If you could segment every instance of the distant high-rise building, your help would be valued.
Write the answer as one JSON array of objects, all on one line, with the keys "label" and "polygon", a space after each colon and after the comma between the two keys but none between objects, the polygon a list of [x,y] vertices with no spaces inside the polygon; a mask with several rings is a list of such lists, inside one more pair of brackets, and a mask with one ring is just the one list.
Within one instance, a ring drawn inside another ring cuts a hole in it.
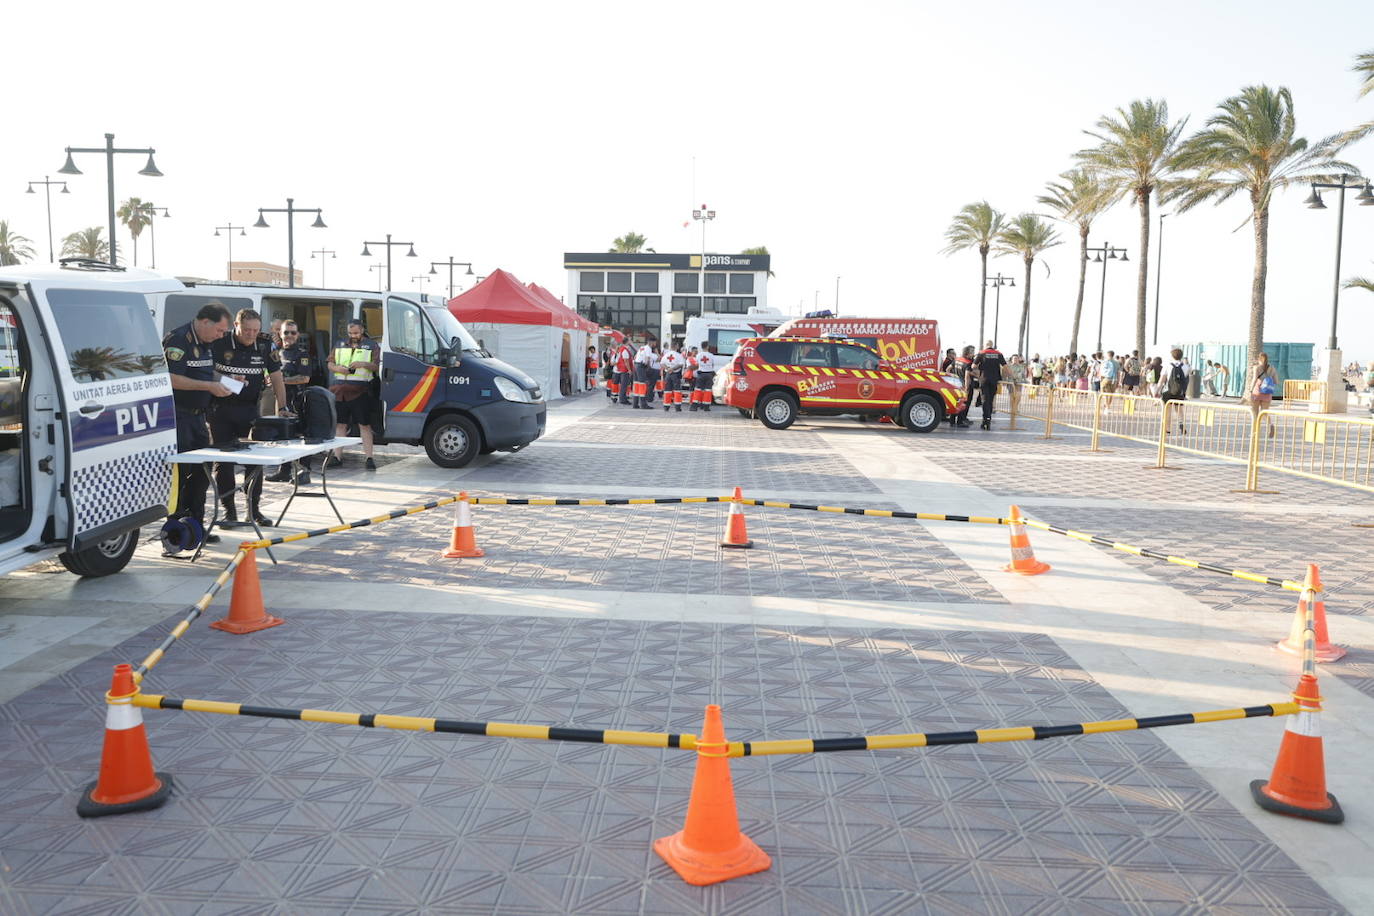
[{"label": "distant high-rise building", "polygon": [[[284,287],[288,286],[288,272],[286,266],[256,261],[247,262],[241,261],[230,262],[230,280],[236,281],[257,283]],[[303,286],[303,272],[298,268],[295,272],[295,286]]]}]

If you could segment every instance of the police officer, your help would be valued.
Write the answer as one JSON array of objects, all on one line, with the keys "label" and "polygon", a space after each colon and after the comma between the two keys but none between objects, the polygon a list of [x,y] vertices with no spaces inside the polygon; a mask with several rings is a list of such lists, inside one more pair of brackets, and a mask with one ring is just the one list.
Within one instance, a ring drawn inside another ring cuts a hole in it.
[{"label": "police officer", "polygon": [[[253,421],[258,417],[261,394],[269,381],[279,404],[287,404],[279,358],[269,338],[261,334],[261,317],[254,309],[242,309],[235,316],[234,334],[215,343],[213,347],[215,369],[222,374],[243,381],[243,387],[238,393],[229,393],[215,402],[208,417],[212,443],[219,444],[249,437]],[[236,522],[234,464],[222,461],[216,466],[215,475],[226,522]],[[260,526],[268,526],[272,523],[258,511],[261,492],[261,467],[245,469],[248,517]]]},{"label": "police officer", "polygon": [[969,427],[968,415],[976,388],[973,369],[974,346],[966,345],[954,362],[951,372],[959,378],[963,389],[965,402],[962,409],[948,418],[951,425],[961,428]]},{"label": "police officer", "polygon": [[664,382],[664,412],[669,411],[674,405],[679,413],[682,409],[677,400],[677,396],[680,392],[683,370],[685,366],[685,358],[670,344],[665,347],[661,357],[661,366]]},{"label": "police officer", "polygon": [[[217,300],[203,305],[192,321],[171,330],[162,340],[172,384],[175,409],[178,453],[182,453],[210,446],[210,435],[206,425],[206,416],[212,397],[227,396],[231,391],[218,382],[211,346],[228,332],[230,317],[228,310]],[[202,463],[178,465],[178,503],[175,515],[180,518],[194,518],[203,524],[208,481]],[[207,535],[206,543],[218,543],[218,535]]]},{"label": "police officer", "polygon": [[[309,386],[314,368],[314,361],[295,321],[287,320],[280,324],[281,346],[278,352],[281,362],[282,379],[287,393],[287,408],[299,417],[302,413],[301,402],[305,388]],[[282,464],[276,473],[265,479],[276,482],[290,482],[291,464]],[[310,484],[310,457],[300,460],[301,469],[297,481],[298,485]]]},{"label": "police officer", "polygon": [[[363,441],[366,470],[377,470],[373,455],[373,431],[371,425],[373,414],[372,382],[380,368],[380,346],[366,335],[363,320],[355,318],[347,322],[347,337],[336,342],[328,364],[331,382],[330,389],[336,398],[337,436],[346,436],[349,423],[356,423]],[[338,448],[326,461],[327,468],[342,465],[342,449]]]}]

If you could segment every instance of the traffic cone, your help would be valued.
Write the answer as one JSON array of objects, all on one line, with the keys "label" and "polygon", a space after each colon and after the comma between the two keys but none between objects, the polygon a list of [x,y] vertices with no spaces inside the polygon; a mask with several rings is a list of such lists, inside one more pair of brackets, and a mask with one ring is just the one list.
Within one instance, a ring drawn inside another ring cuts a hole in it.
[{"label": "traffic cone", "polygon": [[735,487],[730,504],[725,537],[720,546],[726,548],[747,549],[753,547],[753,542],[748,538],[746,524],[741,504],[742,494],[740,487]]},{"label": "traffic cone", "polygon": [[157,808],[166,801],[172,790],[172,776],[154,770],[140,709],[131,703],[140,690],[134,682],[131,665],[126,664],[115,665],[110,691],[106,694],[107,712],[104,741],[98,778],[86,788],[77,806],[78,816],[86,818],[126,813]]},{"label": "traffic cone", "polygon": [[709,885],[769,869],[772,859],[740,830],[728,761],[726,740],[719,705],[707,705],[701,737],[697,741],[697,763],[684,828],[677,833],[654,841],[653,848],[687,883],[698,886]]},{"label": "traffic cone", "polygon": [[256,549],[241,543],[240,548],[246,551],[246,555],[237,568],[232,589],[229,616],[209,624],[212,628],[239,635],[254,632],[283,624],[284,620],[266,613],[263,601],[259,576],[256,563]]},{"label": "traffic cone", "polygon": [[1338,660],[1347,653],[1347,649],[1332,644],[1329,639],[1324,602],[1316,594],[1322,590],[1318,566],[1314,564],[1308,564],[1304,585],[1287,639],[1276,643],[1276,649],[1301,657],[1305,641],[1305,622],[1309,589],[1314,599],[1315,658],[1319,662],[1330,662]]},{"label": "traffic cone", "polygon": [[440,554],[446,558],[472,558],[484,556],[484,551],[476,546],[475,535],[471,520],[468,494],[464,490],[455,504],[454,520],[449,547]]},{"label": "traffic cone", "polygon": [[1326,791],[1323,746],[1319,725],[1320,699],[1316,676],[1304,673],[1293,696],[1299,707],[1299,712],[1289,718],[1270,780],[1253,780],[1250,785],[1254,800],[1262,808],[1272,812],[1334,824],[1344,821],[1344,814],[1337,800]]},{"label": "traffic cone", "polygon": [[1004,567],[1004,571],[1013,572],[1024,575],[1035,575],[1050,571],[1050,565],[1039,561],[1035,558],[1028,534],[1021,521],[1023,517],[1017,505],[1011,505],[1009,512],[1009,519],[1011,531],[1010,542],[1012,562]]}]

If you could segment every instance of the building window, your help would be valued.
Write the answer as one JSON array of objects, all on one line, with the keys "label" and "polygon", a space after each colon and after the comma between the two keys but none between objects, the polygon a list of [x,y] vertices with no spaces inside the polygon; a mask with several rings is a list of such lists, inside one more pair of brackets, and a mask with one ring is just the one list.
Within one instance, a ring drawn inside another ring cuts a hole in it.
[{"label": "building window", "polygon": [[698,274],[694,273],[674,273],[674,293],[692,293],[694,294],[699,292],[698,281]]},{"label": "building window", "polygon": [[747,273],[735,273],[729,275],[729,292],[732,294],[754,294],[754,275]]},{"label": "building window", "polygon": [[708,294],[718,294],[726,292],[726,275],[723,273],[707,273],[705,279],[706,288],[705,291]]},{"label": "building window", "polygon": [[580,275],[580,283],[579,290],[585,292],[602,292],[605,288],[605,273],[599,272],[582,271]]},{"label": "building window", "polygon": [[[634,276],[634,291],[641,293],[657,293],[659,290],[659,275],[655,273],[636,272]],[[748,292],[753,292],[751,288]]]},{"label": "building window", "polygon": [[612,271],[607,274],[606,279],[606,292],[631,292],[631,274],[628,272],[620,272]]}]

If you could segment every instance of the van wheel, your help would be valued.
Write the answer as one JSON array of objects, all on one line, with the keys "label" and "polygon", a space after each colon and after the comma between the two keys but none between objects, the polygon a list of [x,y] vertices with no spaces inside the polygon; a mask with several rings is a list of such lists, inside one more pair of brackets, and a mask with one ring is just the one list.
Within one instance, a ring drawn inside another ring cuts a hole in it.
[{"label": "van wheel", "polygon": [[138,544],[138,528],[111,537],[79,552],[63,552],[59,558],[64,567],[73,574],[83,577],[101,577],[120,572],[129,562]]},{"label": "van wheel", "polygon": [[779,430],[788,428],[796,421],[799,408],[796,400],[788,393],[774,391],[764,396],[756,406],[755,413],[767,428]]},{"label": "van wheel", "polygon": [[467,466],[481,451],[481,437],[474,423],[465,417],[458,415],[448,415],[435,420],[426,428],[423,443],[430,460],[439,467],[454,469]]},{"label": "van wheel", "polygon": [[902,405],[899,419],[913,432],[929,433],[938,427],[942,417],[938,401],[931,394],[920,393],[909,396]]}]

